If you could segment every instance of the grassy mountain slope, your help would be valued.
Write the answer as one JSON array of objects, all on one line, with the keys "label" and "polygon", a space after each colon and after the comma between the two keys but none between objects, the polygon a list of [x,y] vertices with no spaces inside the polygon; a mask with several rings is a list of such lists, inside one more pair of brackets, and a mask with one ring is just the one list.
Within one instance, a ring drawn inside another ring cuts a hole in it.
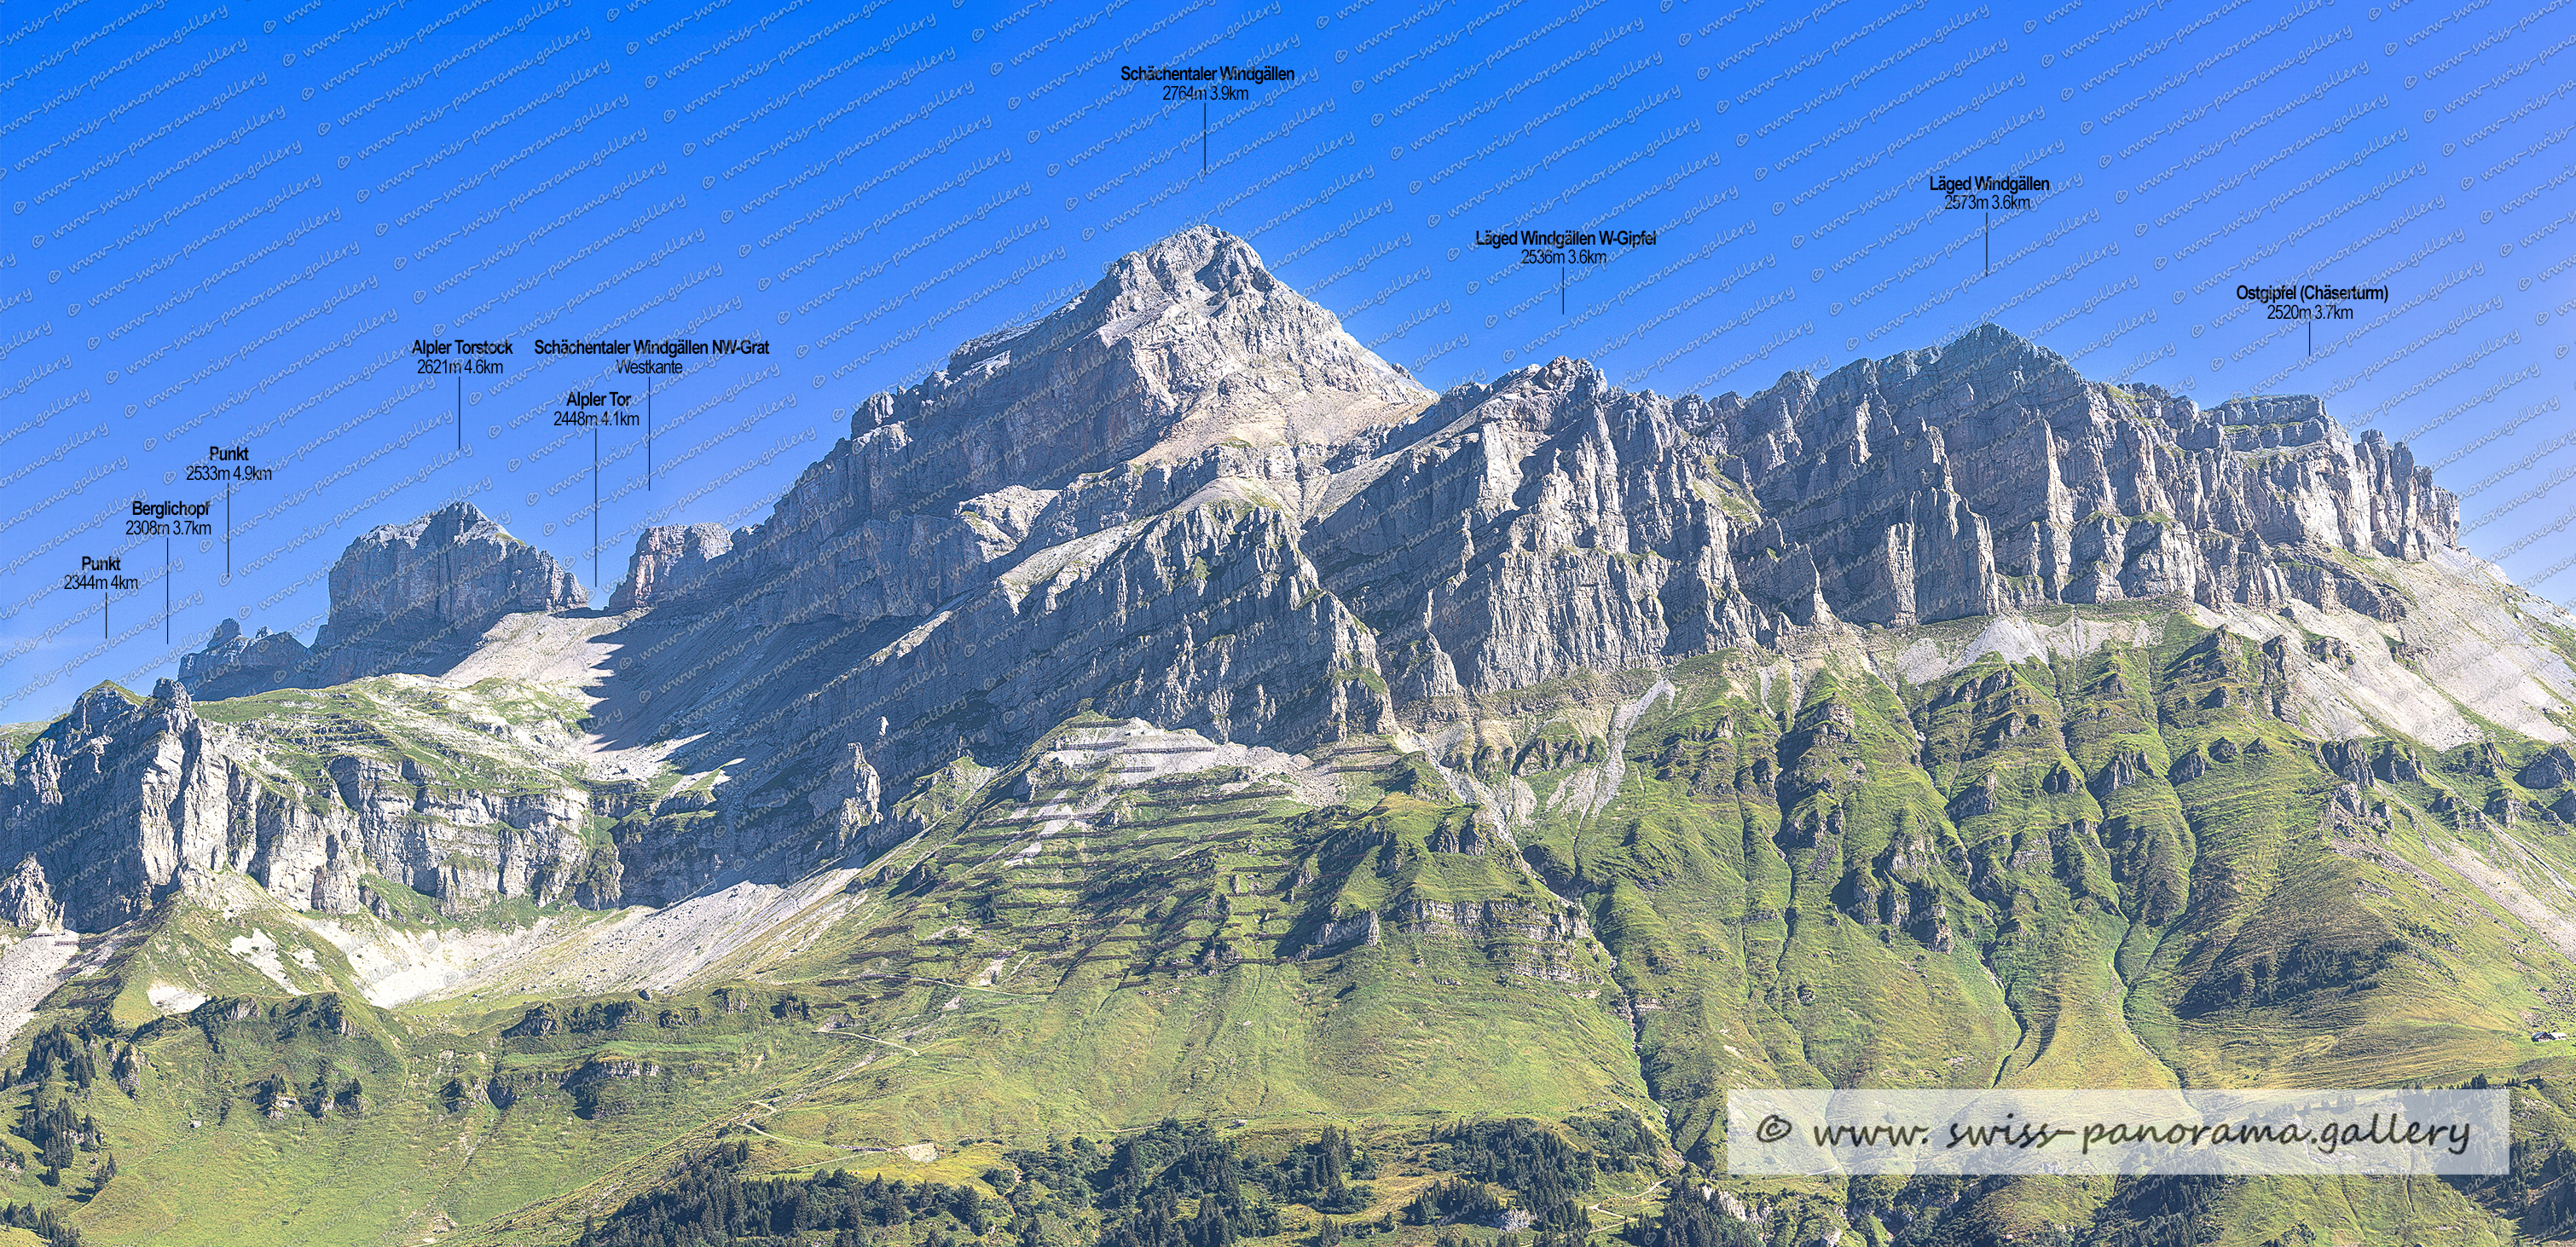
[{"label": "grassy mountain slope", "polygon": [[[2304,1224],[2331,1241],[2490,1241],[2567,1232],[2571,1061],[2527,1033],[2576,1018],[2576,837],[2566,835],[2576,781],[2542,742],[2488,718],[2475,739],[2316,731],[2320,687],[2422,656],[2358,654],[2338,636],[2150,603],[2069,610],[2034,623],[2089,638],[2053,648],[1982,645],[1981,623],[1829,636],[1795,656],[1732,650],[1655,670],[1578,674],[1295,757],[1086,714],[1012,758],[959,759],[897,804],[915,834],[882,855],[777,895],[776,916],[688,928],[525,901],[459,917],[379,880],[380,913],[325,918],[289,907],[237,874],[202,880],[107,942],[93,936],[11,1049],[15,1133],[0,1142],[0,1197],[54,1206],[92,1242],[563,1242],[736,1139],[746,1176],[851,1173],[942,1183],[1003,1202],[1049,1139],[1119,1140],[1169,1117],[1212,1125],[1251,1155],[1290,1155],[1336,1124],[1388,1163],[1361,1205],[1338,1214],[1276,1196],[1282,1240],[1389,1217],[1443,1179],[1442,1130],[1517,1117],[1565,1126],[1633,1109],[1658,1136],[1636,1179],[1603,1177],[1582,1199],[1597,1230],[1643,1236],[1672,1190],[1720,1189],[1775,1242],[1843,1228],[1863,1242],[2114,1241],[2131,1227],[2199,1224],[2225,1242],[2263,1243]],[[1724,1178],[1723,1095],[1729,1086],[2457,1085],[2478,1077],[2517,1083],[2518,1173],[2461,1184],[1752,1182]],[[903,1231],[1027,1244],[1082,1241],[1126,1214],[1082,1199],[973,1227],[956,1216]],[[611,938],[667,939],[680,970],[581,984],[559,965]],[[436,943],[503,951],[402,988],[377,961]],[[48,1108],[94,1121],[50,1176]],[[225,723],[267,714],[250,699],[202,711]],[[602,835],[687,834],[643,819]],[[1397,1226],[1396,1243],[1460,1230]],[[406,694],[403,723],[438,710]]]}]

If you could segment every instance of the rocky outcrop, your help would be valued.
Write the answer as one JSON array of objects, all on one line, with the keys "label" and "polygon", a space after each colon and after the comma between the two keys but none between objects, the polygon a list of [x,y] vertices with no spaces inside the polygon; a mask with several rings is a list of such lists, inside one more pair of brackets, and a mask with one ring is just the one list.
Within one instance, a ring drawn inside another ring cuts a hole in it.
[{"label": "rocky outcrop", "polygon": [[105,685],[92,689],[17,758],[0,790],[0,855],[23,863],[0,889],[0,918],[20,922],[54,912],[76,929],[100,930],[138,916],[192,873],[239,870],[294,907],[346,913],[365,906],[363,880],[371,875],[418,892],[452,912],[468,912],[502,896],[614,904],[614,848],[603,854],[583,837],[593,812],[587,792],[562,783],[495,784],[474,774],[533,767],[530,756],[481,759],[452,771],[425,768],[389,738],[357,726],[304,723],[227,725],[200,718],[183,684],[163,679],[147,701]]},{"label": "rocky outcrop", "polygon": [[1374,912],[1365,912],[1354,916],[1326,921],[1319,925],[1310,944],[1298,953],[1300,959],[1354,946],[1376,946],[1381,942],[1382,928],[1379,916]]},{"label": "rocky outcrop", "polygon": [[2524,787],[2535,789],[2558,788],[2576,784],[2576,760],[2564,746],[2551,746],[2538,754],[2516,774],[2516,781]]},{"label": "rocky outcrop", "polygon": [[711,562],[728,552],[732,543],[732,531],[719,523],[648,527],[639,537],[625,577],[611,597],[609,610],[620,613],[665,601],[684,592],[705,575]]},{"label": "rocky outcrop", "polygon": [[469,502],[456,502],[410,524],[381,526],[354,540],[333,567],[330,578],[331,612],[314,645],[323,684],[389,671],[418,670],[469,651],[484,629],[511,612],[566,610],[587,604],[587,595],[571,571],[547,554],[515,538]]},{"label": "rocky outcrop", "polygon": [[54,898],[41,865],[32,853],[22,857],[18,867],[4,880],[0,880],[0,921],[37,933],[61,929],[62,908]]},{"label": "rocky outcrop", "polygon": [[411,523],[376,527],[350,544],[330,571],[330,615],[309,650],[289,635],[267,633],[244,639],[237,622],[227,618],[203,652],[183,658],[179,676],[195,696],[208,699],[236,697],[280,687],[319,687],[391,672],[440,673],[474,649],[486,629],[510,613],[566,610],[586,605],[587,594],[571,571],[550,555],[520,541],[470,503],[458,501]]},{"label": "rocky outcrop", "polygon": [[311,650],[289,633],[275,633],[262,626],[255,635],[244,636],[237,619],[225,618],[203,651],[180,658],[179,679],[197,698],[214,700],[247,695],[288,685],[311,658]]},{"label": "rocky outcrop", "polygon": [[[1899,627],[2055,604],[2146,599],[2404,615],[2408,599],[2370,574],[2372,559],[2420,560],[2455,543],[2457,504],[2401,446],[2345,432],[2314,399],[2268,396],[2207,408],[2154,388],[2089,382],[2056,354],[1988,325],[1943,345],[1715,398],[1622,391],[1590,364],[1563,358],[1434,397],[1269,273],[1242,239],[1198,226],[1117,261],[1094,288],[1038,322],[969,342],[923,382],[855,404],[850,437],[805,471],[762,525],[650,528],[629,561],[600,729],[627,744],[679,740],[674,765],[726,779],[588,813],[660,827],[652,849],[584,847],[582,795],[494,794],[447,782],[394,751],[323,750],[326,802],[276,796],[244,738],[196,720],[186,695],[448,669],[504,614],[574,608],[587,599],[570,572],[464,503],[360,537],[332,570],[332,614],[313,649],[228,628],[147,706],[95,690],[16,764],[0,855],[34,853],[77,923],[129,913],[188,866],[249,868],[301,905],[363,907],[370,872],[458,906],[501,894],[650,900],[761,870],[793,870],[905,835],[901,798],[962,758],[1008,753],[1083,711],[1289,751],[1459,714],[1464,702],[1588,671],[1636,668],[1847,624]],[[2091,781],[2105,792],[2150,772],[2137,757]]]}]

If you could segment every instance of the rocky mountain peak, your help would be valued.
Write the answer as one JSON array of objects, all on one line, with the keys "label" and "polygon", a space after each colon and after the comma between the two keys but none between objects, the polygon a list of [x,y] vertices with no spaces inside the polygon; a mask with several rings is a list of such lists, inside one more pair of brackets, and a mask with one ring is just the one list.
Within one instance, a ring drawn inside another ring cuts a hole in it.
[{"label": "rocky mountain peak", "polygon": [[[1591,361],[1560,356],[1544,363],[1525,366],[1499,376],[1489,387],[1452,391],[1457,396],[1473,395],[1476,402],[1501,408],[1548,410],[1566,406],[1595,403],[1622,393]],[[1489,417],[1499,416],[1501,411],[1489,412]]]},{"label": "rocky mountain peak", "polygon": [[284,685],[311,657],[312,651],[290,633],[275,633],[262,626],[255,634],[244,634],[237,619],[225,618],[202,651],[182,656],[179,666],[180,681],[195,695],[213,700],[245,695]]},{"label": "rocky mountain peak", "polygon": [[63,719],[57,722],[57,729],[73,735],[93,735],[110,731],[134,714],[136,705],[132,697],[112,683],[103,682],[89,689],[76,699]]},{"label": "rocky mountain peak", "polygon": [[1949,344],[1843,368],[1815,389],[1757,394],[1733,425],[1754,494],[1782,523],[1781,540],[1810,550],[1783,587],[1816,582],[1839,618],[1894,625],[2050,602],[2093,602],[2173,594],[2207,604],[2339,603],[2376,616],[2401,609],[2395,598],[2324,555],[2327,550],[2420,559],[2455,542],[2457,504],[2405,450],[2373,436],[2355,440],[2310,396],[2262,396],[2207,409],[2158,388],[2090,382],[2051,352],[1995,326],[1981,326]]},{"label": "rocky mountain peak", "polygon": [[872,476],[867,504],[877,515],[912,512],[1009,485],[1054,489],[1088,473],[1133,463],[1178,462],[1225,442],[1257,447],[1338,443],[1360,430],[1390,424],[1429,404],[1431,393],[1349,337],[1335,317],[1272,277],[1248,243],[1222,230],[1200,225],[1114,261],[1090,291],[1032,326],[985,335],[954,352],[947,367],[907,390],[877,395],[853,413],[855,456],[885,463]]},{"label": "rocky mountain peak", "polygon": [[225,619],[203,650],[181,659],[182,694],[223,699],[286,686],[316,687],[394,671],[441,672],[472,649],[484,630],[507,614],[579,608],[589,597],[573,573],[553,556],[517,539],[470,502],[458,501],[407,523],[378,526],[350,543],[330,572],[331,613],[309,648],[289,634],[261,631],[245,637],[237,620]]},{"label": "rocky mountain peak", "polygon": [[1249,244],[1224,230],[1200,224],[1168,236],[1109,264],[1104,284],[1115,284],[1121,298],[1149,303],[1157,299],[1194,298],[1216,300],[1269,294],[1282,288]]},{"label": "rocky mountain peak", "polygon": [[[970,341],[924,382],[861,403],[850,438],[810,467],[759,527],[661,526],[643,533],[612,605],[636,632],[610,691],[638,733],[706,737],[768,768],[853,844],[871,837],[883,796],[968,750],[1017,747],[1082,708],[1204,731],[1213,739],[1301,749],[1394,722],[1400,709],[1530,687],[1580,670],[1624,670],[1851,625],[1907,626],[2049,606],[2156,598],[2270,611],[2296,601],[2394,620],[2407,600],[2356,555],[2420,559],[2453,543],[2457,506],[2399,446],[2346,434],[2314,399],[2264,396],[2208,409],[2160,389],[2089,381],[2053,351],[1989,324],[1942,344],[1707,399],[1622,390],[1589,361],[1558,357],[1434,397],[1350,338],[1333,316],[1273,277],[1241,238],[1194,227],[1116,261],[1089,292],[1036,323]],[[584,597],[571,573],[466,503],[356,540],[334,569],[332,623],[285,683],[323,684],[390,670],[443,672],[504,613],[577,607]],[[208,648],[208,665],[296,651],[232,628]]]},{"label": "rocky mountain peak", "polygon": [[2051,378],[2080,378],[2081,374],[2060,354],[2002,326],[1990,321],[1979,323],[1944,345],[1923,353],[1935,363],[1953,368],[2008,373],[2026,379]]},{"label": "rocky mountain peak", "polygon": [[378,526],[351,543],[331,570],[331,614],[314,645],[326,684],[413,666],[426,656],[432,666],[468,651],[483,629],[509,613],[571,609],[587,604],[588,595],[571,570],[550,555],[519,540],[470,502],[458,501],[406,524]]},{"label": "rocky mountain peak", "polygon": [[[813,740],[875,724],[869,755],[898,783],[914,764],[1016,732],[1087,696],[1137,717],[1203,726],[1222,738],[1297,744],[1385,714],[1366,681],[1319,719],[1284,710],[1279,684],[1322,688],[1321,676],[1247,667],[1240,639],[1270,629],[1267,650],[1340,670],[1375,664],[1396,704],[1525,687],[1578,669],[1623,667],[1841,625],[1909,626],[2039,606],[2161,598],[2271,610],[2296,600],[2391,619],[2404,599],[2341,555],[2421,559],[2451,544],[2457,506],[2399,446],[2346,434],[2313,399],[2252,398],[2212,411],[2160,388],[2089,381],[2058,353],[1990,323],[1941,344],[1710,398],[1624,391],[1587,360],[1556,358],[1433,398],[1346,335],[1335,318],[1269,274],[1242,239],[1199,226],[1118,259],[1088,293],[1035,324],[971,341],[925,382],[863,403],[851,439],[809,470],[765,524],[700,557],[675,533],[647,535],[629,579],[657,586],[633,598],[734,631],[828,620],[864,652],[833,660],[841,703]],[[1143,666],[1070,647],[1072,638],[1153,655]]]},{"label": "rocky mountain peak", "polygon": [[459,501],[406,524],[378,526],[352,543],[331,570],[331,617],[317,638],[318,649],[362,644],[387,632],[448,631],[490,622],[507,613],[566,609],[586,604],[587,594],[572,572],[550,555],[518,540],[471,503]]},{"label": "rocky mountain peak", "polygon": [[1337,444],[1373,427],[1391,424],[1428,405],[1434,397],[1402,371],[1348,337],[1337,318],[1273,277],[1247,242],[1214,227],[1197,225],[1115,262],[1094,293],[1108,296],[1097,333],[1103,342],[1123,340],[1131,353],[1137,385],[1170,414],[1152,443],[1129,457],[1132,463],[1178,462],[1228,442],[1256,447]]},{"label": "rocky mountain peak", "polygon": [[1183,231],[1113,262],[1086,293],[1033,324],[990,333],[956,350],[945,367],[912,387],[873,395],[854,409],[850,439],[808,470],[767,522],[741,536],[694,592],[712,602],[756,585],[781,586],[764,608],[775,618],[877,618],[923,614],[1039,545],[1059,543],[1162,510],[1227,477],[1263,480],[1278,498],[1296,498],[1335,463],[1351,461],[1433,403],[1436,396],[1349,336],[1336,317],[1270,275],[1249,243],[1204,225]]}]

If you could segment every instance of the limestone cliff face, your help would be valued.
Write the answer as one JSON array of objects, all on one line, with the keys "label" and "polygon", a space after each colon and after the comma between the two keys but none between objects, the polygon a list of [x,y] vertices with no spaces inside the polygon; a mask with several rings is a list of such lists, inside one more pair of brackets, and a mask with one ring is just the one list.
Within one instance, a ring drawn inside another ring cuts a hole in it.
[{"label": "limestone cliff face", "polygon": [[[620,615],[587,749],[669,745],[671,767],[725,780],[619,797],[579,778],[492,792],[431,773],[399,751],[307,740],[308,768],[279,763],[281,741],[199,719],[187,696],[330,685],[376,672],[444,672],[506,614],[563,611],[587,600],[571,573],[465,504],[359,538],[332,571],[332,618],[308,654],[292,639],[224,634],[148,704],[95,690],[18,761],[0,803],[0,862],[31,855],[75,924],[131,915],[187,869],[246,869],[303,905],[352,908],[370,872],[455,907],[496,895],[655,901],[760,872],[787,872],[908,835],[902,800],[966,757],[993,763],[1083,711],[1289,751],[1453,717],[1464,702],[1583,672],[1634,669],[1848,624],[1901,627],[2057,604],[2151,598],[2268,608],[2297,601],[2389,620],[2411,608],[2369,565],[2451,552],[2457,505],[2400,446],[2345,432],[2313,398],[2260,397],[2206,409],[2157,389],[2088,382],[2055,354],[1988,325],[1947,344],[1715,398],[1621,391],[1590,364],[1564,358],[1434,396],[1351,340],[1332,315],[1283,286],[1239,238],[1200,226],[1118,261],[1090,292],[1037,323],[970,342],[924,382],[857,403],[850,436],[809,469],[756,528],[660,527],[643,534],[612,606]],[[580,837],[585,818],[646,821],[608,847]]]},{"label": "limestone cliff face", "polygon": [[1333,481],[1306,539],[1331,588],[1373,627],[1399,701],[1527,686],[1581,668],[1615,669],[1754,640],[1761,619],[1744,598],[1732,553],[1747,503],[1722,472],[1722,449],[1694,429],[1708,424],[1707,403],[1619,391],[1588,363],[1561,360],[1507,375],[1491,387],[1461,386],[1404,432],[1388,452]]},{"label": "limestone cliff face", "polygon": [[732,531],[717,523],[650,527],[639,536],[626,576],[612,595],[608,609],[620,613],[667,600],[688,589],[705,575],[710,563],[730,551]]},{"label": "limestone cliff face", "polygon": [[0,892],[0,906],[22,924],[57,915],[75,929],[96,930],[139,916],[190,872],[241,870],[296,907],[347,913],[376,903],[363,876],[376,875],[461,913],[502,895],[608,903],[617,895],[614,853],[601,857],[581,835],[593,807],[588,791],[568,783],[478,781],[443,766],[435,773],[354,723],[304,723],[286,733],[204,720],[183,684],[163,679],[150,699],[138,701],[106,686],[91,690],[17,758],[0,793],[0,854],[23,862]]},{"label": "limestone cliff face", "polygon": [[1907,625],[2051,602],[2099,602],[2160,596],[2264,606],[2296,599],[2383,613],[2399,609],[2389,596],[2320,555],[2327,550],[2418,560],[2457,542],[2457,500],[2432,485],[2430,472],[2374,433],[2355,440],[2308,397],[2258,397],[2207,410],[2150,386],[2128,389],[2085,380],[2058,356],[1990,325],[1943,347],[1852,364],[1820,380],[1796,374],[1750,399],[1719,398],[1711,437],[1741,464],[1729,468],[1761,504],[1742,569],[1755,595],[1802,625],[1825,613],[1854,622]]},{"label": "limestone cliff face", "polygon": [[[1988,325],[1946,345],[1712,399],[1621,391],[1588,363],[1561,359],[1433,398],[1353,344],[1328,315],[1278,284],[1238,238],[1199,227],[1119,261],[1090,293],[1036,325],[971,342],[923,384],[860,403],[850,438],[807,472],[762,526],[746,531],[635,625],[612,684],[635,690],[634,731],[718,741],[798,809],[845,811],[864,786],[836,778],[839,757],[861,749],[888,793],[965,753],[1007,749],[1084,708],[1292,750],[1574,672],[1644,666],[1840,623],[1906,626],[2043,605],[2148,598],[2269,606],[2297,600],[2389,618],[2404,601],[2337,555],[2419,560],[2454,543],[2456,506],[2399,447],[2344,432],[2313,399],[2263,398],[2206,410],[2157,390],[2088,382],[2056,355]],[[640,576],[670,560],[670,538],[650,535],[636,556]]]},{"label": "limestone cliff face", "polygon": [[315,688],[390,672],[441,673],[475,648],[486,629],[511,613],[567,610],[587,604],[587,594],[571,571],[548,554],[518,540],[469,502],[456,502],[408,524],[379,526],[350,543],[330,572],[331,615],[309,648],[285,633],[243,637],[238,622],[227,618],[204,650],[181,660],[180,679],[195,697],[219,700],[284,687]]},{"label": "limestone cliff face", "polygon": [[549,555],[515,538],[469,502],[456,502],[410,524],[378,526],[352,543],[331,570],[331,616],[317,636],[315,647],[325,684],[393,670],[420,670],[423,657],[470,649],[484,628],[511,612],[568,610],[585,604],[588,598],[572,572]]}]

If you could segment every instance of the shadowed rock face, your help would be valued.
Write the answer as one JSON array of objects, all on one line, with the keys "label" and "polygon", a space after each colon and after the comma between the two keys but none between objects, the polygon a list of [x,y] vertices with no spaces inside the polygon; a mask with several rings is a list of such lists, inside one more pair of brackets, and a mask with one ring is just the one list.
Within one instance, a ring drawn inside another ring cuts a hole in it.
[{"label": "shadowed rock face", "polygon": [[248,695],[289,684],[311,656],[311,650],[289,633],[273,633],[263,627],[254,635],[244,636],[236,619],[224,619],[203,651],[180,658],[179,679],[193,694],[212,700]]}]

